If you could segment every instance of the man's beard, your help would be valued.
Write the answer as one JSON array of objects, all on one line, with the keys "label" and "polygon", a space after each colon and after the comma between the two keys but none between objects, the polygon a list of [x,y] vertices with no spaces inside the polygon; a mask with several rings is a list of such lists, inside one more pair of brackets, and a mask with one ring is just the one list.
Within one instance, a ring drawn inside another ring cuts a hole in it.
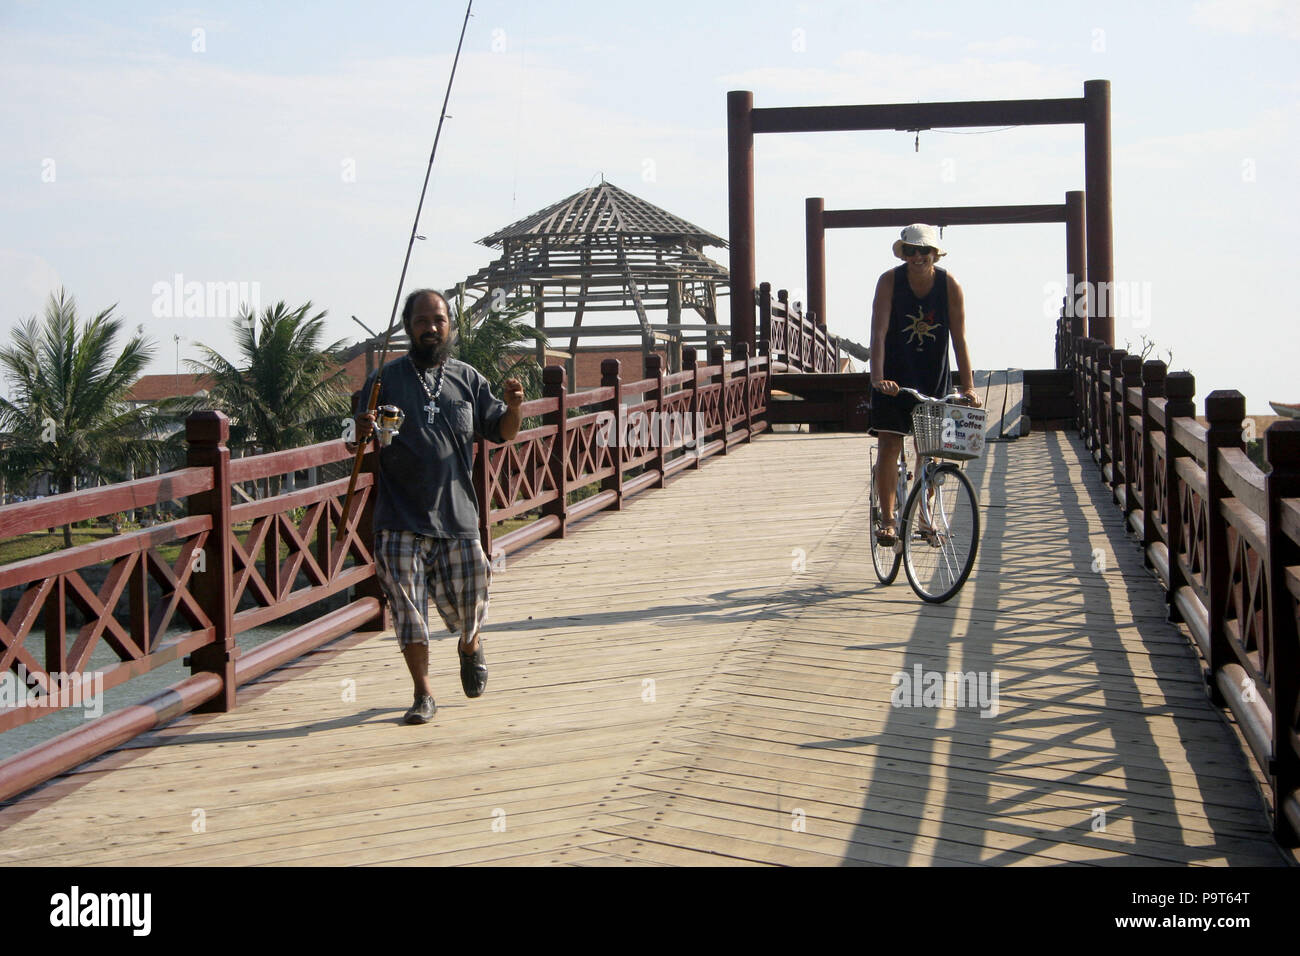
[{"label": "man's beard", "polygon": [[427,367],[443,364],[450,355],[452,350],[452,342],[449,338],[440,340],[436,346],[430,346],[415,342],[411,344],[411,353],[417,362]]}]

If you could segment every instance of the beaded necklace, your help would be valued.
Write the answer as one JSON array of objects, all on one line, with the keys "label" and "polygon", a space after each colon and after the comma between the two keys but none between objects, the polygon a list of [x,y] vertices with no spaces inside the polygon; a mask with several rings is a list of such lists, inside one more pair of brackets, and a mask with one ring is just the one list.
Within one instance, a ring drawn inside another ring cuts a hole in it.
[{"label": "beaded necklace", "polygon": [[439,365],[434,389],[430,390],[424,373],[420,371],[408,353],[408,358],[419,382],[429,400],[429,404],[425,408],[427,415],[427,424],[433,425],[438,411],[438,399],[442,391],[444,382],[445,361]]}]

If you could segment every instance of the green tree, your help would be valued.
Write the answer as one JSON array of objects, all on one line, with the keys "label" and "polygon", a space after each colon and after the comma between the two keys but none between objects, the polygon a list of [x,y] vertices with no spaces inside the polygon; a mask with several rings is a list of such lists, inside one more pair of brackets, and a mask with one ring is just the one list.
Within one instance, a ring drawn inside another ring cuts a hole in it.
[{"label": "green tree", "polygon": [[[132,407],[125,396],[153,355],[154,345],[138,332],[121,347],[116,344],[124,323],[112,315],[115,304],[87,321],[78,322],[75,299],[62,289],[47,302],[43,323],[34,316],[13,329],[10,346],[0,350],[0,369],[7,381],[12,399],[0,398],[0,432],[10,433],[10,444],[1,464],[7,479],[19,484],[46,475],[60,494],[75,491],[78,476],[120,474],[132,465],[148,466],[163,447],[154,432],[160,421],[156,405]],[[71,547],[71,526],[64,525],[64,544]]]},{"label": "green tree", "polygon": [[283,301],[265,309],[259,319],[252,310],[245,310],[232,324],[239,356],[233,360],[202,344],[197,344],[203,360],[186,362],[189,371],[208,378],[207,395],[179,400],[173,406],[185,413],[201,409],[216,409],[230,417],[230,447],[268,452],[303,446],[340,436],[341,420],[350,415],[350,390],[339,356],[343,340],[323,346],[325,311],[310,316],[311,302],[291,311]]},{"label": "green tree", "polygon": [[529,339],[546,343],[546,335],[519,318],[531,313],[532,301],[525,301],[501,311],[486,309],[475,312],[467,309],[463,292],[456,297],[453,318],[456,330],[456,357],[477,369],[486,377],[499,397],[502,393],[502,384],[507,378],[516,377],[524,387],[526,399],[541,398],[542,372],[533,355],[519,349],[520,344]]}]

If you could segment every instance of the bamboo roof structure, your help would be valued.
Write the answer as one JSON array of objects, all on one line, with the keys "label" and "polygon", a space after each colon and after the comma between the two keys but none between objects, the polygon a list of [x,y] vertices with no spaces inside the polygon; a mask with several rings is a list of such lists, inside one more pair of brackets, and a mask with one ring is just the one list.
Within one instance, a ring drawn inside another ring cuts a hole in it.
[{"label": "bamboo roof structure", "polygon": [[601,184],[574,194],[479,240],[479,244],[502,249],[507,242],[547,236],[554,240],[569,238],[579,242],[585,238],[604,235],[638,236],[665,239],[694,239],[697,247],[704,245],[726,247],[726,241],[630,193],[602,180]]},{"label": "bamboo roof structure", "polygon": [[[502,250],[499,258],[467,278],[463,284],[470,314],[486,308],[513,308],[530,301],[537,329],[547,333],[553,346],[567,338],[570,356],[584,337],[638,337],[646,354],[659,343],[667,343],[670,369],[679,369],[682,344],[725,344],[730,330],[717,323],[717,295],[728,290],[728,269],[704,255],[706,246],[726,247],[726,240],[602,179],[600,183],[550,205],[479,240],[481,245]],[[600,312],[636,313],[636,325],[582,325],[585,315]],[[555,313],[572,315],[572,324],[558,326],[546,324]],[[683,308],[697,312],[703,324],[683,323]],[[651,323],[650,312],[666,311],[666,322]]]}]

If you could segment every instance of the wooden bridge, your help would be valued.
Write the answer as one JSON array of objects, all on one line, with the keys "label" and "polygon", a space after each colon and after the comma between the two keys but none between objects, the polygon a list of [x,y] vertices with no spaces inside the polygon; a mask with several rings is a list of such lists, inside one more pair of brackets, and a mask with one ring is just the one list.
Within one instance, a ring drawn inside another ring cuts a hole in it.
[{"label": "wooden bridge", "polygon": [[[234,505],[231,488],[346,460],[342,442],[231,461],[222,415],[191,416],[186,467],[154,477],[0,509],[0,540],[57,525],[178,501],[184,516],[144,530],[0,567],[0,593],[16,596],[0,618],[0,677],[23,676],[25,705],[0,710],[0,732],[37,719],[66,675],[85,675],[95,648],[107,645],[121,663],[96,676],[109,688],[179,660],[192,674],[163,692],[0,763],[0,861],[11,864],[699,864],[1286,864],[1300,838],[1300,423],[1274,424],[1264,436],[1264,468],[1247,457],[1240,392],[1211,392],[1198,418],[1194,378],[1113,348],[1113,317],[1098,295],[1112,285],[1109,83],[1094,79],[1077,99],[755,109],[749,91],[728,94],[731,351],[683,349],[682,370],[668,375],[654,354],[636,372],[607,361],[600,388],[571,395],[561,368],[546,368],[543,398],[524,405],[529,427],[500,447],[479,439],[474,457],[483,544],[499,566],[486,645],[492,676],[484,699],[460,696],[451,641],[433,652],[438,715],[429,727],[400,724],[411,691],[376,585],[371,544],[373,464],[345,521],[342,479]],[[985,380],[994,442],[969,470],[980,498],[983,539],[973,577],[954,601],[936,608],[874,581],[866,543],[869,379],[836,375],[841,343],[825,329],[824,230],[916,222],[1064,222],[1071,295],[1086,276],[1086,309],[1061,312],[1054,367]],[[767,133],[1044,124],[1083,125],[1086,187],[1056,205],[830,211],[807,199],[809,316],[755,276],[753,137]],[[349,602],[249,652],[238,636],[330,597]],[[775,423],[817,424],[814,434],[771,434]]]},{"label": "wooden bridge", "polygon": [[[657,491],[628,500],[563,537],[506,556],[495,581],[486,645],[492,677],[483,699],[462,697],[451,638],[432,649],[438,715],[430,726],[402,725],[411,687],[391,631],[360,631],[319,647],[241,688],[233,711],[184,716],[14,798],[0,809],[0,861],[11,864],[623,864],[1283,864],[1267,811],[1274,791],[1235,719],[1208,699],[1194,642],[1168,619],[1169,598],[1132,538],[1109,483],[1077,430],[1040,431],[993,445],[969,470],[980,498],[984,535],[974,575],[954,602],[924,606],[903,583],[879,587],[865,546],[867,436],[859,434],[758,434],[764,402],[754,362],[691,368],[680,383],[611,381],[619,396],[588,393],[566,401],[666,399],[654,390],[677,383],[688,404],[713,409],[703,467]],[[579,437],[595,415],[560,418],[552,396],[550,425],[521,434],[508,460],[490,448],[480,474],[501,483],[551,427],[571,429],[558,443],[588,455],[598,447]],[[919,674],[972,674],[985,697],[899,703],[898,687]],[[313,494],[337,517],[337,490],[326,486],[258,504],[264,511]],[[190,693],[184,689],[147,708],[151,722]],[[18,758],[0,766],[6,785],[33,765]],[[513,500],[526,501],[533,475],[516,470]],[[603,448],[625,462],[662,449]],[[600,459],[568,476],[570,485],[600,471]],[[288,532],[281,509],[270,523]]]}]

